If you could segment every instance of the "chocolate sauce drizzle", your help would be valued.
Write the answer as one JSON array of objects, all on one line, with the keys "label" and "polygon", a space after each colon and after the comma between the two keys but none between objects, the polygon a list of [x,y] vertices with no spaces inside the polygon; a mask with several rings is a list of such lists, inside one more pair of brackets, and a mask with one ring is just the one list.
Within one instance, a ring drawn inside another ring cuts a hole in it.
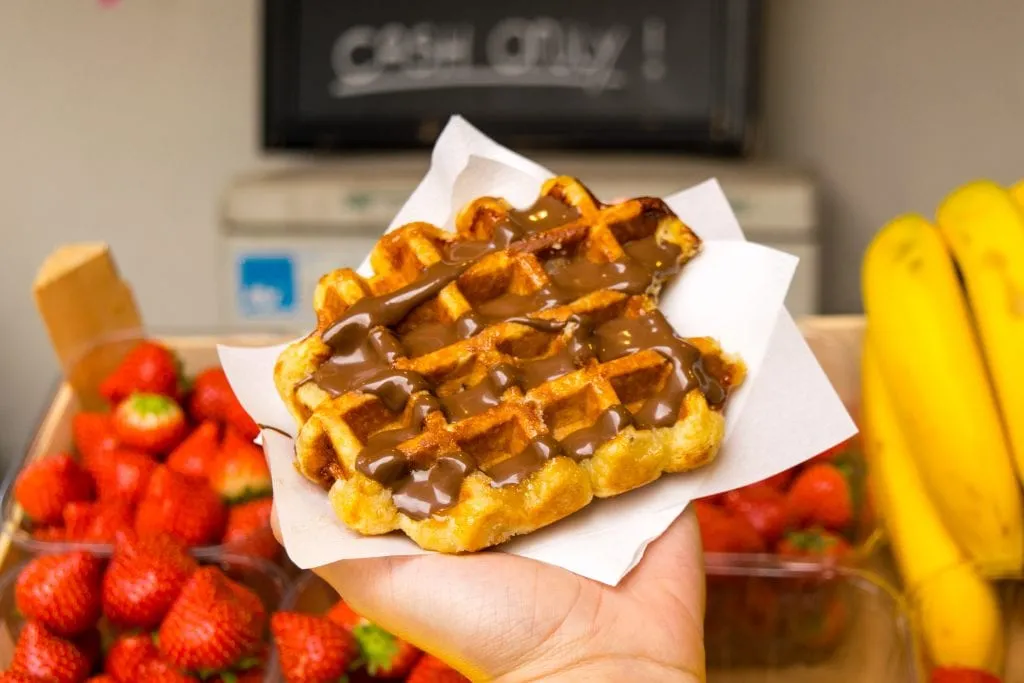
[{"label": "chocolate sauce drizzle", "polygon": [[[499,405],[504,392],[514,386],[527,391],[585,366],[595,357],[602,363],[649,348],[658,352],[669,362],[670,370],[664,384],[633,413],[620,404],[605,409],[593,424],[568,435],[559,442],[547,434],[531,440],[521,451],[487,468],[486,472],[495,488],[519,483],[557,455],[580,461],[593,456],[600,446],[631,425],[643,428],[668,426],[677,421],[686,392],[698,387],[713,407],[721,406],[727,396],[723,385],[705,369],[699,349],[678,337],[660,312],[610,320],[599,326],[575,315],[561,322],[524,316],[555,307],[602,289],[636,295],[680,269],[680,248],[651,235],[626,242],[622,259],[596,264],[580,253],[570,258],[553,258],[544,263],[551,283],[530,294],[507,293],[483,303],[454,322],[426,321],[400,338],[391,330],[417,307],[431,299],[479,260],[533,234],[570,223],[580,217],[577,209],[547,195],[525,210],[512,210],[493,230],[490,240],[450,242],[442,248],[442,260],[426,269],[417,280],[392,293],[360,299],[321,335],[333,354],[308,378],[333,397],[355,390],[375,394],[391,412],[407,411],[407,425],[371,435],[356,459],[357,471],[391,489],[397,509],[413,519],[424,519],[456,504],[463,479],[479,467],[469,455],[459,451],[439,455],[428,468],[417,466],[398,446],[422,433],[428,415],[440,409],[449,421],[457,421]],[[482,381],[445,397],[435,398],[430,380],[418,373],[392,367],[396,357],[425,355],[472,336],[498,322],[518,323],[545,332],[569,330],[556,350],[546,357],[492,367]],[[635,218],[638,227],[650,232],[651,217],[643,214]]]}]

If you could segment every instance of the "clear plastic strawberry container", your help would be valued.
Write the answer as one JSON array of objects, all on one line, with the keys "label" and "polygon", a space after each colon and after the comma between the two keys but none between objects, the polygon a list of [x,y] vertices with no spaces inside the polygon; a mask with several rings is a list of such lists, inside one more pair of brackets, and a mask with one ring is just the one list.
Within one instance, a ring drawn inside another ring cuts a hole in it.
[{"label": "clear plastic strawberry container", "polygon": [[[214,565],[220,567],[228,577],[248,587],[261,599],[268,615],[280,609],[289,588],[288,578],[281,568],[256,558],[208,551],[193,551],[202,565]],[[11,564],[0,577],[0,671],[8,669],[11,663],[15,644],[25,620],[16,607],[14,593],[15,584],[21,571],[31,558],[21,557]],[[275,650],[268,630],[264,637],[268,647],[265,674],[262,680],[266,683],[276,683],[281,680]],[[48,551],[65,552],[73,549],[54,544]],[[94,554],[101,557],[109,557],[109,552],[100,551]],[[106,626],[101,625],[101,633]]]},{"label": "clear plastic strawberry container", "polygon": [[[765,563],[749,556],[707,555],[706,560],[708,588],[705,641],[709,683],[754,683],[840,681],[869,681],[873,683],[917,683],[918,673],[912,628],[904,603],[894,589],[871,572],[849,568],[825,568],[815,563],[775,562]],[[285,609],[321,615],[338,599],[336,592],[313,572],[304,572],[293,584],[284,602]],[[826,628],[816,629],[816,620]]]},{"label": "clear plastic strawberry container", "polygon": [[[235,334],[150,334],[140,330],[128,330],[105,336],[86,345],[79,351],[72,354],[73,360],[67,363],[65,376],[58,382],[51,401],[45,408],[37,429],[20,462],[11,466],[6,473],[0,507],[4,522],[3,532],[19,547],[29,552],[50,552],[59,547],[101,552],[110,549],[110,544],[67,540],[53,541],[33,537],[28,523],[14,497],[14,484],[20,472],[28,463],[51,454],[62,452],[75,453],[71,422],[74,415],[83,410],[101,410],[107,407],[98,391],[99,384],[117,365],[124,356],[141,341],[148,339],[159,341],[174,351],[180,359],[184,376],[193,377],[202,370],[219,365],[216,347],[220,344],[243,346],[258,346],[280,343],[294,337],[285,333]],[[238,549],[218,543],[201,547],[206,550],[229,551]]]}]

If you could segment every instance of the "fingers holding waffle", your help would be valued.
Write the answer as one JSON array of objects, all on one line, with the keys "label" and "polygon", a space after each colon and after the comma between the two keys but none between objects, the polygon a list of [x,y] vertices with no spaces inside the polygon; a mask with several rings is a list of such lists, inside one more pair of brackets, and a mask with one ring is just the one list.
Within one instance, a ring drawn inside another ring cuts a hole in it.
[{"label": "fingers holding waffle", "polygon": [[277,387],[301,428],[296,443],[297,468],[307,477],[328,489],[331,503],[342,522],[362,534],[381,534],[400,529],[424,548],[452,552],[479,550],[550,524],[587,505],[593,497],[613,496],[653,481],[663,473],[690,470],[712,460],[724,436],[723,407],[730,391],[743,381],[744,366],[708,339],[682,340],[655,307],[661,285],[699,251],[700,241],[660,200],[643,198],[606,207],[578,182],[564,177],[547,181],[534,205],[518,210],[499,198],[478,198],[457,213],[455,234],[418,222],[385,235],[370,255],[375,274],[367,279],[345,269],[324,276],[316,290],[317,330],[282,353],[274,373]]}]

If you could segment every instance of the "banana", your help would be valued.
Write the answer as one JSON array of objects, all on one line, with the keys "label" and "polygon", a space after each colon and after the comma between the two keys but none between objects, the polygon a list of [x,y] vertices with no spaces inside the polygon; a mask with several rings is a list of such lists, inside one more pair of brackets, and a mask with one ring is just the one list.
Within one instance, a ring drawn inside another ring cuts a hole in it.
[{"label": "banana", "polygon": [[1024,564],[1024,528],[1021,497],[1011,457],[982,357],[971,327],[970,315],[951,260],[938,230],[919,215],[897,218],[882,229],[866,251],[862,275],[864,302],[878,360],[900,422],[905,428],[912,454],[939,513],[952,536],[974,562],[994,573],[1014,572]]},{"label": "banana", "polygon": [[1024,481],[1024,213],[1006,190],[992,182],[977,181],[957,189],[946,198],[937,211],[937,224],[951,250],[962,276],[998,401],[1019,477]]},{"label": "banana", "polygon": [[1024,180],[1021,180],[1011,187],[1010,191],[1016,202],[1024,209]]},{"label": "banana", "polygon": [[981,578],[944,526],[925,488],[895,414],[877,362],[869,328],[864,348],[862,370],[863,438],[873,496],[888,533],[891,547],[912,607],[916,625],[933,664],[986,670],[999,675],[1004,655],[1002,619],[998,597],[993,587]]}]

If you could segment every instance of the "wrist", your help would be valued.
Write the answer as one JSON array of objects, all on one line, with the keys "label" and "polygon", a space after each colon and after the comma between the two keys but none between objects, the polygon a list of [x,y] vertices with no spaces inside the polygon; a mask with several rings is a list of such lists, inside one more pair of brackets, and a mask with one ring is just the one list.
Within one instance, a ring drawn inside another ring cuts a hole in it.
[{"label": "wrist", "polygon": [[493,679],[495,683],[525,683],[535,681],[543,681],[547,683],[567,683],[585,680],[589,683],[618,683],[624,680],[650,681],[654,683],[704,683],[705,679],[702,671],[690,671],[655,661],[641,658],[621,656],[609,656],[605,657],[595,657],[555,666],[546,667],[526,666]]}]

